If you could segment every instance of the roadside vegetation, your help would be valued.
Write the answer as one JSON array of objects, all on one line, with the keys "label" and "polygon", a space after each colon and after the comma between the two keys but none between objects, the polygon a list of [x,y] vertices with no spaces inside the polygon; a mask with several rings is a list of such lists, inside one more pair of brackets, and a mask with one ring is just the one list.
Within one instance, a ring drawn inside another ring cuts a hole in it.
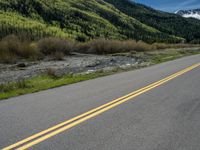
[{"label": "roadside vegetation", "polygon": [[10,35],[3,38],[0,42],[0,63],[14,63],[20,60],[24,59],[28,61],[29,60],[39,60],[44,58],[48,56],[54,59],[59,60],[63,59],[64,55],[69,55],[72,50],[74,49],[74,45],[72,41],[64,39],[58,38],[44,38],[36,42],[21,40],[16,36],[14,35]]},{"label": "roadside vegetation", "polygon": [[103,55],[101,54],[109,54],[129,52],[143,52],[152,51],[170,48],[183,48],[199,46],[200,45],[184,44],[171,44],[157,43],[149,44],[142,41],[129,40],[123,41],[125,40],[109,40],[101,38],[102,39],[94,39],[87,42],[79,42],[67,39],[61,38],[57,38],[53,37],[43,38],[37,41],[19,40],[21,39],[14,35],[10,35],[5,37],[0,40],[0,63],[15,63],[20,60],[24,59],[28,61],[31,60],[40,60],[46,58],[44,57],[49,57],[55,60],[63,60],[65,56],[69,55],[73,52],[86,53]]},{"label": "roadside vegetation", "polygon": [[133,52],[145,52],[159,50],[171,48],[180,48],[195,47],[199,47],[199,45],[187,44],[173,44],[159,43],[155,43],[149,44],[142,41],[130,40],[115,40],[99,39],[95,39],[88,42],[83,43],[79,43],[77,47],[77,51],[80,52],[84,53],[101,54],[112,54],[116,53]]},{"label": "roadside vegetation", "polygon": [[131,70],[156,64],[172,60],[186,56],[198,54],[200,54],[200,49],[193,50],[187,49],[170,49],[164,50],[146,51],[142,51],[138,52],[134,51],[126,53],[116,53],[111,55],[128,56],[132,56],[140,58],[146,58],[146,62],[142,65],[137,65],[133,67],[127,68],[126,69],[117,67],[114,69],[109,71],[105,71],[101,70],[95,72],[83,74],[68,74],[63,76],[59,76],[56,74],[56,70],[55,70],[51,68],[47,69],[42,75],[29,79],[25,80],[21,80],[14,82],[2,84],[0,84],[0,100],[29,93],[37,92],[40,91],[65,85],[66,85],[79,82],[96,78],[120,72],[125,71]]},{"label": "roadside vegetation", "polygon": [[26,80],[20,80],[16,82],[11,83],[3,84],[0,85],[0,100],[8,98],[25,94],[30,93],[36,92],[48,89],[70,84],[79,82],[107,75],[108,75],[113,73],[117,71],[107,72],[103,72],[101,71],[93,73],[81,75],[82,74],[76,75],[66,75],[61,77],[57,77],[53,72],[51,69],[49,70],[48,70],[46,74],[30,79]]}]

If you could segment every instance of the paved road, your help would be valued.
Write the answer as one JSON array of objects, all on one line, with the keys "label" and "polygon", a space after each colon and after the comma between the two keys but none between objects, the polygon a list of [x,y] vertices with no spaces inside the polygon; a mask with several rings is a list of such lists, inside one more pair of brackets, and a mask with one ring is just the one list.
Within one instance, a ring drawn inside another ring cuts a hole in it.
[{"label": "paved road", "polygon": [[[75,150],[153,150],[199,150],[200,146],[200,66],[194,69],[144,93],[103,113],[92,118],[35,145],[30,149]],[[186,68],[192,65],[200,62],[200,55],[196,55],[157,65],[146,68],[105,77],[45,91],[0,101],[0,149],[8,146],[55,125],[62,122],[70,119],[99,106],[137,90]]]}]

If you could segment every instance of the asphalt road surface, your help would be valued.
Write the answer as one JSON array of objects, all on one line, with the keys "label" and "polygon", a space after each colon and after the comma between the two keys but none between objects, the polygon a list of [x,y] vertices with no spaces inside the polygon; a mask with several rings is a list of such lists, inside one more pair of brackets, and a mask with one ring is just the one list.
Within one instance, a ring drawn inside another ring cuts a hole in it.
[{"label": "asphalt road surface", "polygon": [[121,73],[71,85],[27,95],[0,101],[0,149],[6,148],[9,149],[18,149],[60,150],[200,150],[200,65],[200,55],[195,55],[164,63],[146,68],[128,72]]}]

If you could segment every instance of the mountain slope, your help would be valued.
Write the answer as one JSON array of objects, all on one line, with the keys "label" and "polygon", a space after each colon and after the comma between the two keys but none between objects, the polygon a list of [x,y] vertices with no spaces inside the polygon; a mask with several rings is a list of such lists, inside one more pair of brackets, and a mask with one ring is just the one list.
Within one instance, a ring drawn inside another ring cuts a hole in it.
[{"label": "mountain slope", "polygon": [[0,0],[0,17],[2,18],[0,21],[0,37],[13,33],[25,38],[36,39],[46,36],[54,36],[67,37],[81,41],[87,40],[91,38],[101,37],[119,39],[126,39],[133,38],[139,40],[143,40],[149,42],[160,42],[164,41],[171,42],[176,42],[182,40],[167,33],[163,33],[156,29],[142,23],[133,17],[131,17],[115,8],[113,5],[109,4],[102,0],[89,0],[91,1],[83,0],[36,0],[32,1],[26,0]]},{"label": "mountain slope", "polygon": [[162,32],[181,37],[185,38],[188,42],[195,41],[199,41],[200,37],[200,21],[193,19],[189,18],[187,19],[175,14],[168,13],[160,11],[158,11],[146,6],[132,2],[128,0],[104,0],[106,1],[113,5],[117,8],[124,13],[137,19],[143,23],[153,27],[161,31]]},{"label": "mountain slope", "polygon": [[182,17],[189,18],[195,18],[200,20],[200,9],[196,9],[192,10],[180,10],[176,12],[175,13],[182,16]]}]

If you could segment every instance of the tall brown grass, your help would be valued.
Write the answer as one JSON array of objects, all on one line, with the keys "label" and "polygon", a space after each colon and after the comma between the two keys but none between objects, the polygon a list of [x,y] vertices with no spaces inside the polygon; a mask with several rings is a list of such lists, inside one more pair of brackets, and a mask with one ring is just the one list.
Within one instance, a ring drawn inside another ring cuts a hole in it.
[{"label": "tall brown grass", "polygon": [[166,49],[171,48],[185,48],[197,46],[200,46],[200,45],[182,44],[173,44],[157,43],[149,44],[142,41],[128,40],[124,41],[116,40],[96,39],[85,43],[82,43],[78,44],[77,49],[78,52],[86,53],[101,54],[111,54],[116,53],[131,52],[135,51],[136,52],[142,52],[158,50]]},{"label": "tall brown grass", "polygon": [[69,55],[74,48],[75,46],[74,42],[68,40],[56,38],[46,38],[42,39],[37,42],[21,41],[20,41],[18,37],[14,35],[9,35],[1,40],[0,43],[0,62],[9,63],[13,63],[20,59],[38,59],[44,57],[48,55],[54,59],[57,60],[61,60],[63,59],[65,55]]},{"label": "tall brown grass", "polygon": [[74,48],[74,43],[71,41],[64,39],[57,38],[53,38],[49,37],[51,38],[47,38],[41,39],[37,44],[37,48],[38,46],[39,51],[46,55],[51,55],[57,53],[62,53],[66,55],[70,54],[71,52]]},{"label": "tall brown grass", "polygon": [[29,42],[25,42],[21,41],[15,35],[11,35],[4,38],[0,41],[0,62],[5,62],[9,63],[10,62],[14,62],[19,58],[27,58],[25,59],[31,58],[35,58],[39,56],[39,51],[37,51],[36,47]]},{"label": "tall brown grass", "polygon": [[108,54],[119,53],[126,52],[137,51],[139,52],[143,51],[147,51],[151,50],[151,45],[141,41],[136,42],[135,40],[129,40],[125,41],[115,40],[97,39],[93,40],[92,40],[86,43],[80,44],[78,47],[78,51],[86,53],[103,54]]},{"label": "tall brown grass", "polygon": [[163,49],[172,48],[186,48],[190,47],[199,46],[200,48],[200,45],[182,44],[173,44],[157,43],[149,44],[142,41],[128,40],[111,40],[100,38],[102,39],[94,39],[90,41],[82,43],[78,43],[70,40],[58,38],[52,38],[52,37],[40,39],[38,42],[22,41],[16,36],[14,35],[10,35],[0,40],[0,62],[11,63],[18,61],[20,59],[37,59],[49,56],[55,60],[63,60],[65,56],[70,54],[71,52],[75,51],[81,53],[104,54],[108,54],[128,52],[143,52]]}]

